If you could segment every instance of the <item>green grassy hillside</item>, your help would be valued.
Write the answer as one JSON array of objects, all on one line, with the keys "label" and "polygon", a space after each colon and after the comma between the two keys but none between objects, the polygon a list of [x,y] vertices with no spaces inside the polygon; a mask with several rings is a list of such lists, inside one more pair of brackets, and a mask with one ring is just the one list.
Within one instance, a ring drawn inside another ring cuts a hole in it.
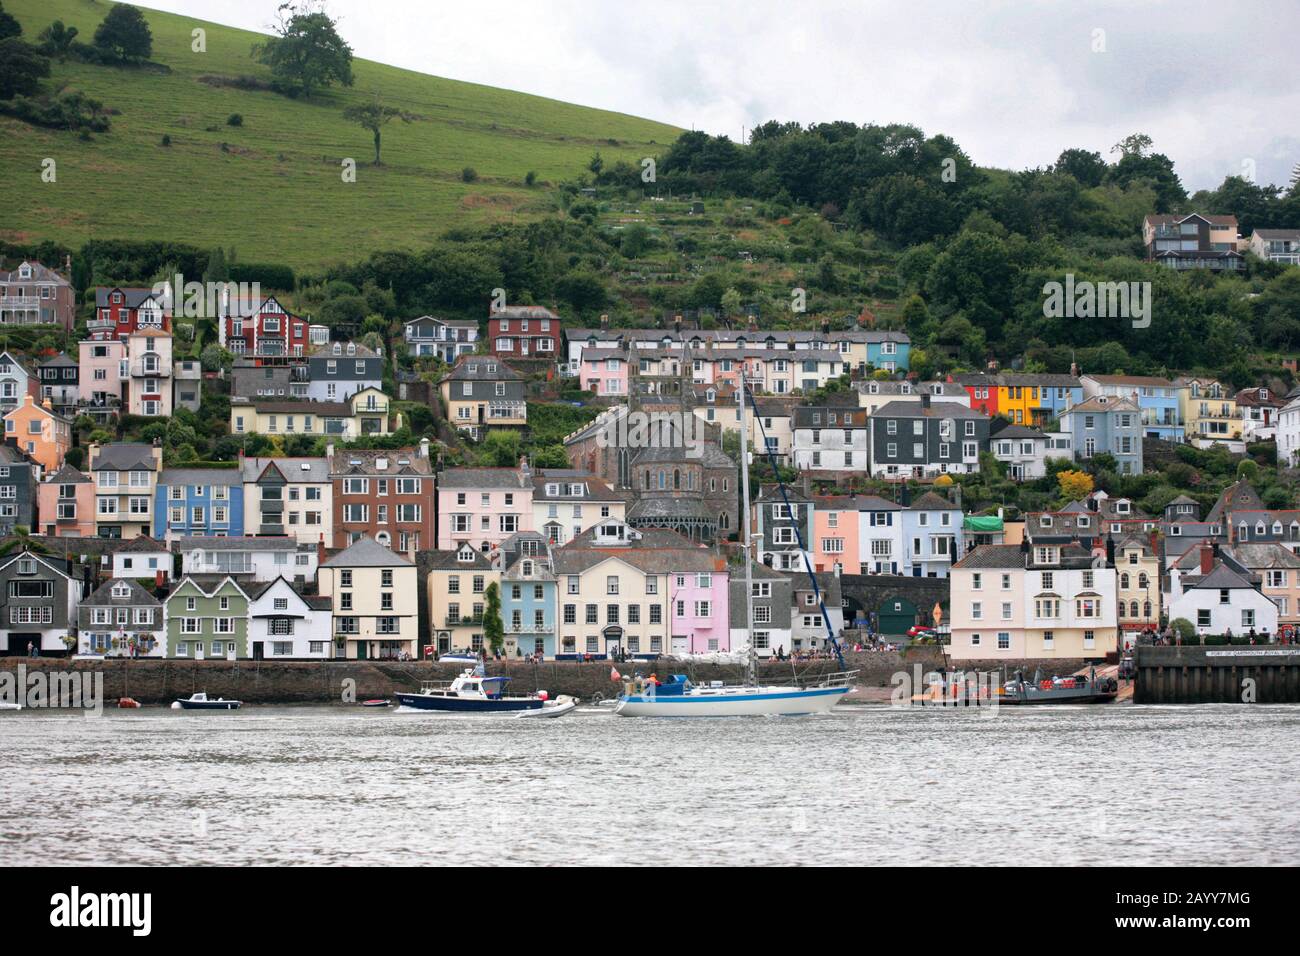
[{"label": "green grassy hillside", "polygon": [[[274,93],[208,85],[200,76],[270,75],[250,54],[256,34],[142,8],[153,32],[153,60],[172,72],[54,62],[46,91],[66,83],[116,110],[111,130],[86,142],[69,133],[37,128],[0,116],[0,163],[7,185],[0,237],[19,242],[47,238],[75,245],[91,238],[157,238],[236,247],[242,261],[279,261],[302,268],[381,248],[417,248],[452,226],[543,215],[552,207],[544,186],[527,188],[522,181],[531,169],[541,182],[577,175],[597,149],[607,162],[639,159],[676,138],[679,130],[660,123],[356,60],[353,88],[333,88],[304,103]],[[85,0],[5,0],[4,8],[19,20],[29,43],[55,18],[77,27],[87,43],[111,4]],[[395,120],[384,129],[383,167],[374,167],[371,134],[340,116],[344,107],[376,97],[421,117],[407,126]],[[41,161],[48,156],[57,160],[57,184],[40,182]],[[342,182],[340,161],[354,157],[359,167],[355,184]],[[191,53],[191,30],[206,29],[207,53]],[[477,182],[463,183],[460,173],[467,165],[479,173]],[[226,125],[234,112],[244,117],[240,127]],[[275,0],[267,0],[268,21],[274,12]]]}]

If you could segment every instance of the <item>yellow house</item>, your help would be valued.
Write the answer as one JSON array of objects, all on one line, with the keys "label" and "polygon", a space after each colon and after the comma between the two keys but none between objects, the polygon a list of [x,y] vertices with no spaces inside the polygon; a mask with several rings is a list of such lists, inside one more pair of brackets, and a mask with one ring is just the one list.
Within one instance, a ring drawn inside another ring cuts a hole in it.
[{"label": "yellow house", "polygon": [[485,592],[488,584],[500,582],[500,573],[494,569],[486,555],[466,543],[456,549],[430,552],[431,562],[426,585],[428,600],[428,622],[430,643],[440,655],[451,652],[480,652],[485,646],[483,622],[486,602]]},{"label": "yellow house", "polygon": [[326,437],[348,441],[362,437],[391,434],[389,419],[390,398],[378,388],[368,387],[360,390],[343,402],[309,401],[231,400],[230,424],[231,434],[298,435]]},{"label": "yellow house", "polygon": [[1152,549],[1150,541],[1137,536],[1130,535],[1117,544],[1115,551],[1115,566],[1117,577],[1118,623],[1125,636],[1127,646],[1135,641],[1137,633],[1149,628],[1158,629],[1161,615],[1160,559]]},{"label": "yellow house", "polygon": [[1205,442],[1241,440],[1243,427],[1241,416],[1232,390],[1212,378],[1181,377],[1175,380],[1175,386],[1180,387],[1183,405],[1182,411],[1186,437],[1191,442]]},{"label": "yellow house", "polygon": [[319,595],[330,598],[333,617],[333,637],[337,654],[350,659],[401,658],[417,659],[419,653],[418,574],[414,564],[368,537],[363,538],[318,566]]}]

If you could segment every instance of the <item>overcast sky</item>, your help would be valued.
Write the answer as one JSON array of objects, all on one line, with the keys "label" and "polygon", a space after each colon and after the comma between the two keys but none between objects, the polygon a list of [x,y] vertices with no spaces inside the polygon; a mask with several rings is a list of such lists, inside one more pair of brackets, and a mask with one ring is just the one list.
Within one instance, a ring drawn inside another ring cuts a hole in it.
[{"label": "overcast sky", "polygon": [[[742,131],[764,120],[906,122],[953,136],[977,164],[1019,169],[1051,163],[1064,147],[1085,147],[1108,155],[1111,145],[1132,132],[1145,131],[1173,159],[1188,191],[1214,186],[1253,160],[1257,181],[1284,184],[1300,155],[1300,70],[1296,58],[1300,5],[1292,0],[1095,0],[988,0],[855,0],[748,0],[711,3],[658,0],[330,0],[329,9],[358,56],[428,73],[532,93],[742,138]],[[267,29],[278,0],[147,0],[149,6],[250,29]]]}]

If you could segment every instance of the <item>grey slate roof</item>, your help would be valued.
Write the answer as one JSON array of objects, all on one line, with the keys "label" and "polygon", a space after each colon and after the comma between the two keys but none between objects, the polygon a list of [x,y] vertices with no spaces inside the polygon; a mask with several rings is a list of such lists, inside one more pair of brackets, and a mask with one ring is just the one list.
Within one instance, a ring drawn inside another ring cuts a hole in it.
[{"label": "grey slate roof", "polygon": [[185,536],[178,539],[177,548],[182,552],[193,550],[216,551],[251,551],[290,552],[298,550],[299,544],[295,538],[286,536]]},{"label": "grey slate roof", "polygon": [[[139,605],[161,607],[163,603],[132,578],[109,578],[89,595],[80,601],[80,606],[112,606]],[[112,596],[113,586],[124,583],[129,586],[131,593],[127,598],[116,598]],[[156,622],[161,626],[161,621]]]},{"label": "grey slate roof", "polygon": [[[240,470],[242,482],[255,482],[269,465],[275,465],[288,482],[320,484],[330,483],[330,475],[327,460],[323,457],[287,457],[283,458],[265,457],[246,457]],[[302,465],[308,466],[305,470]]]},{"label": "grey slate roof", "polygon": [[987,415],[975,409],[954,402],[934,401],[927,407],[920,402],[905,401],[891,401],[877,409],[872,418],[914,418],[918,417],[937,418],[955,418],[988,419]]},{"label": "grey slate roof", "polygon": [[531,487],[531,482],[525,483],[519,469],[511,468],[477,468],[468,467],[444,469],[439,476],[439,488],[474,490],[487,489],[522,490]]},{"label": "grey slate roof", "polygon": [[372,567],[413,567],[412,563],[400,555],[377,543],[373,538],[363,537],[319,566],[327,568]]},{"label": "grey slate roof", "polygon": [[141,443],[123,443],[106,444],[99,448],[97,457],[90,464],[91,470],[137,471],[146,470],[151,471],[156,470],[156,464],[152,455],[152,446]]}]

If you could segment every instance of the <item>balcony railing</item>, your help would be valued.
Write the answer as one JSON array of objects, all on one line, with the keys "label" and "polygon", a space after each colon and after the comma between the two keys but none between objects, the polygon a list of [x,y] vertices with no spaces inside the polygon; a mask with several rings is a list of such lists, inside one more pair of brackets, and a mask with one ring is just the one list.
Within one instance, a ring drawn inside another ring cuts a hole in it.
[{"label": "balcony railing", "polygon": [[150,363],[142,359],[132,364],[131,377],[144,377],[169,378],[172,374],[172,368],[170,364],[162,362]]}]

